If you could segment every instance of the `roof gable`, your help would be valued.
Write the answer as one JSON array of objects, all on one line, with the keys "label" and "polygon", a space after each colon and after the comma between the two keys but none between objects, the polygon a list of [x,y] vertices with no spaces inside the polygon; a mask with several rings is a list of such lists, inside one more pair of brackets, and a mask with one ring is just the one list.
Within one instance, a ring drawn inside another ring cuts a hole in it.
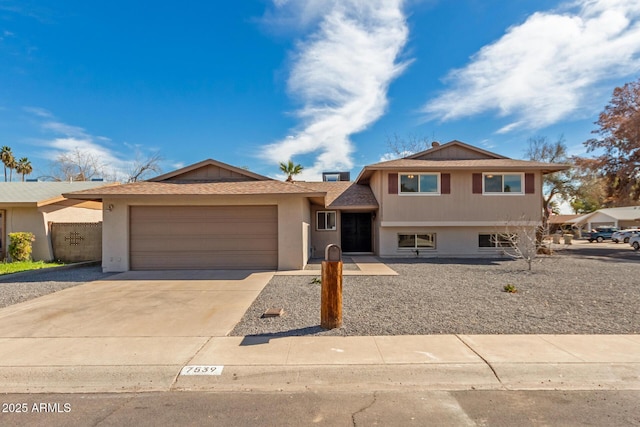
[{"label": "roof gable", "polygon": [[234,166],[210,159],[202,161],[148,180],[151,182],[224,182],[255,181],[270,180],[272,179]]},{"label": "roof gable", "polygon": [[425,160],[467,160],[490,159],[507,159],[507,157],[494,153],[469,145],[457,140],[453,140],[445,144],[439,145],[435,145],[430,149],[405,157],[406,159]]},{"label": "roof gable", "polygon": [[611,220],[626,221],[636,221],[640,220],[640,206],[629,206],[627,207],[605,208],[589,213],[583,215],[570,221],[573,223],[585,223],[591,221],[592,223],[596,219],[604,217],[610,218]]}]

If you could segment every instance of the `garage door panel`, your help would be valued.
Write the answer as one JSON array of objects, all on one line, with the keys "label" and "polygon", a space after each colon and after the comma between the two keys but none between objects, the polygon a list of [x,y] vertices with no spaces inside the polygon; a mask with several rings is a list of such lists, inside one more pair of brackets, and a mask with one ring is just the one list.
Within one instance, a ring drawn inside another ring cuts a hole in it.
[{"label": "garage door panel", "polygon": [[132,219],[143,218],[148,221],[158,221],[163,222],[167,219],[185,221],[195,221],[202,222],[219,220],[238,219],[258,220],[264,217],[264,212],[277,208],[274,206],[214,206],[153,206],[155,207],[146,206],[134,207],[131,213]]},{"label": "garage door panel", "polygon": [[[230,236],[249,234],[265,234],[265,231],[277,228],[277,221],[265,221],[257,223],[240,223],[237,221],[229,220],[228,222],[204,223],[171,223],[171,224],[156,222],[146,222],[137,226],[135,231],[136,235],[141,237],[148,236],[155,238],[159,235],[168,236],[174,236],[177,238],[193,238],[201,235]],[[275,231],[269,234],[276,235]]]},{"label": "garage door panel", "polygon": [[254,269],[259,268],[272,269],[275,267],[259,267],[265,265],[272,265],[277,264],[277,252],[268,253],[235,253],[223,252],[204,255],[200,252],[187,252],[176,255],[167,252],[163,253],[154,252],[152,253],[141,253],[136,257],[139,266],[144,266],[145,270],[188,269]]},{"label": "garage door panel", "polygon": [[235,237],[219,236],[203,238],[199,236],[188,239],[184,238],[159,245],[157,241],[151,238],[141,238],[132,243],[131,248],[132,251],[145,251],[149,252],[158,251],[165,251],[169,252],[178,251],[218,251],[222,247],[226,250],[238,252],[249,251],[272,250],[277,252],[277,242],[275,234],[267,236]]},{"label": "garage door panel", "polygon": [[252,268],[277,269],[278,256],[277,206],[135,206],[130,208],[130,254],[131,268],[135,270],[168,269]]}]

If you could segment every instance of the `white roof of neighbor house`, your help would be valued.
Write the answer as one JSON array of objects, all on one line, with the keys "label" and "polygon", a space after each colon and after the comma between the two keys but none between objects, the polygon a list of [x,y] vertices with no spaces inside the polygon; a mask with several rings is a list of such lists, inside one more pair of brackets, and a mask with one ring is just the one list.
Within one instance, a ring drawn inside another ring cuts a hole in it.
[{"label": "white roof of neighbor house", "polygon": [[582,223],[587,222],[589,218],[597,214],[603,214],[612,218],[616,220],[628,220],[626,221],[640,220],[640,206],[631,206],[629,207],[607,208],[601,209],[568,221],[566,222],[575,223]]},{"label": "white roof of neighbor house", "polygon": [[100,187],[107,185],[114,185],[101,181],[79,181],[75,182],[0,182],[0,205],[34,205],[38,206],[59,200],[63,198],[62,194],[69,192],[90,189]]}]

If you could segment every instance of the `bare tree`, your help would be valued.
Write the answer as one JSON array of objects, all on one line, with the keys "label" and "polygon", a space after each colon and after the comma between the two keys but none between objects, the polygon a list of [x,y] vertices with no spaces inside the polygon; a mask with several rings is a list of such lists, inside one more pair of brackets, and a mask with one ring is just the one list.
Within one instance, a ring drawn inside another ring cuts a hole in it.
[{"label": "bare tree", "polygon": [[[573,169],[543,175],[543,201],[544,225],[548,221],[554,197],[568,201],[575,192],[575,178]],[[564,137],[560,136],[555,142],[550,142],[545,136],[538,136],[528,139],[528,147],[526,151],[526,156],[533,161],[549,163],[562,163],[569,164],[571,161],[567,153],[567,148],[564,142]]]},{"label": "bare tree", "polygon": [[73,150],[59,154],[51,164],[51,177],[56,181],[88,181],[93,178],[104,177],[105,166],[97,155],[87,151],[81,151],[78,147]]},{"label": "bare tree", "polygon": [[413,154],[426,150],[431,147],[431,143],[435,139],[424,136],[420,137],[410,133],[407,137],[401,137],[395,133],[392,135],[386,137],[386,142],[389,149],[393,154],[400,158],[406,157]]},{"label": "bare tree", "polygon": [[139,150],[136,150],[134,159],[129,162],[123,161],[124,167],[116,168],[108,164],[97,154],[76,148],[74,150],[59,154],[51,164],[51,172],[48,178],[57,181],[88,181],[95,178],[100,178],[114,182],[118,181],[133,182],[145,179],[145,177],[152,173],[159,173],[161,169],[159,164],[162,159],[158,151],[145,158]]},{"label": "bare tree", "polygon": [[548,226],[544,226],[523,216],[516,221],[508,220],[504,228],[501,228],[491,237],[496,246],[504,248],[503,254],[514,259],[523,259],[527,264],[528,270],[532,270],[532,265],[540,253],[550,253],[550,249],[544,244],[543,237],[548,235]]},{"label": "bare tree", "polygon": [[128,172],[127,182],[136,182],[144,179],[152,173],[159,174],[161,171],[160,163],[162,158],[159,152],[154,152],[149,155],[149,157],[144,158],[140,151],[136,151],[136,155]]}]

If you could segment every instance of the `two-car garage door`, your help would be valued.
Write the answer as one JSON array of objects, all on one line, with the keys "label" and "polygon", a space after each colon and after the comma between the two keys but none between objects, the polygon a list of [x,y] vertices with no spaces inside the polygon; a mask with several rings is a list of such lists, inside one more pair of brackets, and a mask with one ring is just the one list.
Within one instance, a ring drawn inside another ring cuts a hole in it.
[{"label": "two-car garage door", "polygon": [[278,243],[277,206],[131,206],[130,211],[130,266],[132,270],[192,269],[278,269]]}]

